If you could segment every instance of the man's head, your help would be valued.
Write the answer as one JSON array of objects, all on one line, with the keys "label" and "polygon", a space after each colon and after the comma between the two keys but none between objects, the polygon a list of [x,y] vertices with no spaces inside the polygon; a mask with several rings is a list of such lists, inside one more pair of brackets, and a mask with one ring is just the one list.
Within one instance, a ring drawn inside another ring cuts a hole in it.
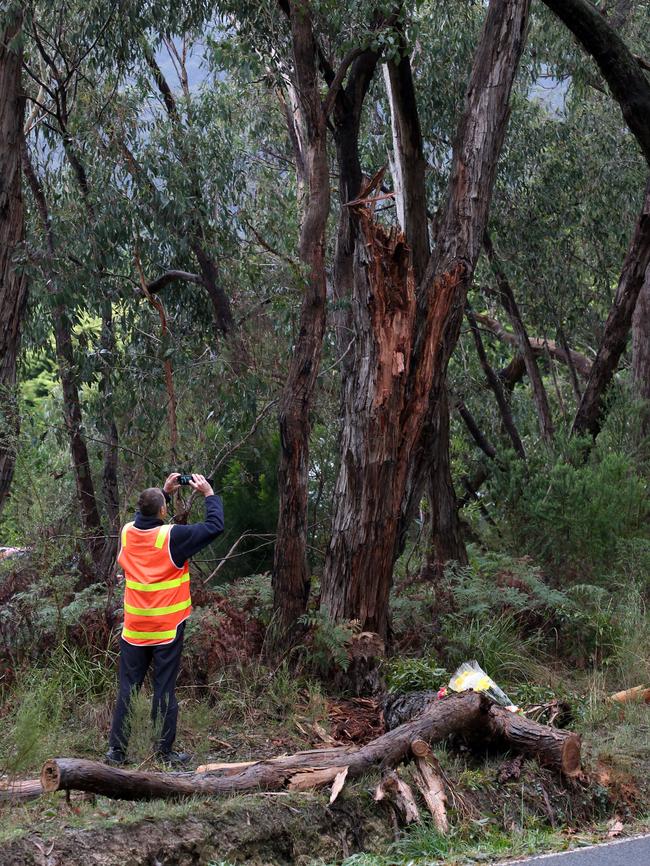
[{"label": "man's head", "polygon": [[158,517],[162,519],[166,515],[167,511],[166,501],[163,493],[160,488],[146,488],[140,495],[138,501],[138,509],[143,516],[148,517]]}]

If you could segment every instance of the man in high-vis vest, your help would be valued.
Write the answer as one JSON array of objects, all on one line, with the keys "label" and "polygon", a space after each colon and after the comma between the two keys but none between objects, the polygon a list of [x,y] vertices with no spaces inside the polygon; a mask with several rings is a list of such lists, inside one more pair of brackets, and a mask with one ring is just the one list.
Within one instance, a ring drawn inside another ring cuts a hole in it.
[{"label": "man in high-vis vest", "polygon": [[124,605],[124,622],[120,643],[119,692],[112,723],[106,760],[113,765],[125,764],[129,735],[129,707],[131,698],[141,687],[149,667],[153,663],[153,688],[152,721],[161,728],[157,746],[157,758],[166,764],[181,765],[190,761],[190,756],[172,750],[176,734],[178,707],[175,695],[175,687],[182,651],[185,621],[191,614],[189,559],[213,541],[224,529],[222,501],[202,474],[192,474],[190,486],[205,497],[205,522],[189,525],[171,525],[164,522],[167,512],[167,502],[179,487],[179,473],[171,473],[162,488],[149,488],[140,493],[135,520],[123,526],[118,562],[124,572],[125,582]]}]

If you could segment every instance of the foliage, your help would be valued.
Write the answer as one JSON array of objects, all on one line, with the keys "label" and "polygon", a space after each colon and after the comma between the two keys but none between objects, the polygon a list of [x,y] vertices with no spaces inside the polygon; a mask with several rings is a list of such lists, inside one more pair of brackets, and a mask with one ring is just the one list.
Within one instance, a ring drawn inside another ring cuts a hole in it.
[{"label": "foliage", "polygon": [[618,545],[627,539],[645,536],[650,510],[646,482],[638,475],[630,458],[619,452],[595,452],[586,462],[583,455],[584,443],[573,439],[565,442],[559,441],[556,449],[550,452],[540,447],[530,455],[527,463],[512,459],[495,468],[490,483],[490,497],[498,519],[497,528],[503,544],[512,551],[528,554],[547,565],[554,584],[559,586],[568,578],[573,581],[602,580],[616,562]]},{"label": "foliage", "polygon": [[419,690],[435,689],[446,683],[449,677],[448,671],[444,667],[440,667],[434,657],[413,658],[397,657],[388,662],[386,672],[386,684],[389,691],[404,692]]},{"label": "foliage", "polygon": [[323,611],[314,611],[303,615],[298,622],[310,629],[306,643],[309,661],[320,674],[326,676],[337,668],[343,671],[347,671],[351,659],[348,647],[349,641],[354,634],[359,632],[359,623],[355,621],[348,621],[332,622]]}]

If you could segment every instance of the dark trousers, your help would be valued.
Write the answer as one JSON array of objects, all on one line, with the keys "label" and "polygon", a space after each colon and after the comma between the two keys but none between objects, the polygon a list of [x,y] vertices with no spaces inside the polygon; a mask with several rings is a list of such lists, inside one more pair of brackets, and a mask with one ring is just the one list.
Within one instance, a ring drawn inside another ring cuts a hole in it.
[{"label": "dark trousers", "polygon": [[113,718],[109,741],[110,748],[126,752],[130,731],[129,705],[133,694],[139,692],[151,663],[153,662],[153,683],[152,720],[155,724],[159,717],[161,721],[161,732],[157,750],[164,754],[170,752],[176,736],[178,705],[175,695],[175,689],[183,644],[185,621],[179,625],[176,638],[173,642],[161,645],[137,646],[120,639],[119,692]]}]

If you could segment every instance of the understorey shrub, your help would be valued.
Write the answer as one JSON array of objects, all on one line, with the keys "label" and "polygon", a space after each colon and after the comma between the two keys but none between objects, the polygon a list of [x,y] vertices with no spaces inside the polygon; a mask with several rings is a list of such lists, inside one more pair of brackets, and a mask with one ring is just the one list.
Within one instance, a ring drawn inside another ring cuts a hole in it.
[{"label": "understorey shrub", "polygon": [[262,624],[245,611],[239,609],[226,599],[215,594],[208,605],[195,609],[186,626],[184,650],[179,681],[184,685],[190,684],[208,687],[223,669],[234,664],[246,664],[259,655],[264,635]]},{"label": "understorey shrub", "polygon": [[496,521],[496,529],[488,533],[494,545],[521,554],[526,553],[544,565],[547,575],[554,585],[561,587],[567,583],[605,582],[616,562],[619,544],[633,537],[647,537],[650,512],[647,483],[637,472],[634,461],[625,453],[594,448],[585,460],[585,441],[577,439],[559,439],[554,452],[539,447],[530,451],[527,462],[513,458],[495,465],[488,486],[488,506]]}]

